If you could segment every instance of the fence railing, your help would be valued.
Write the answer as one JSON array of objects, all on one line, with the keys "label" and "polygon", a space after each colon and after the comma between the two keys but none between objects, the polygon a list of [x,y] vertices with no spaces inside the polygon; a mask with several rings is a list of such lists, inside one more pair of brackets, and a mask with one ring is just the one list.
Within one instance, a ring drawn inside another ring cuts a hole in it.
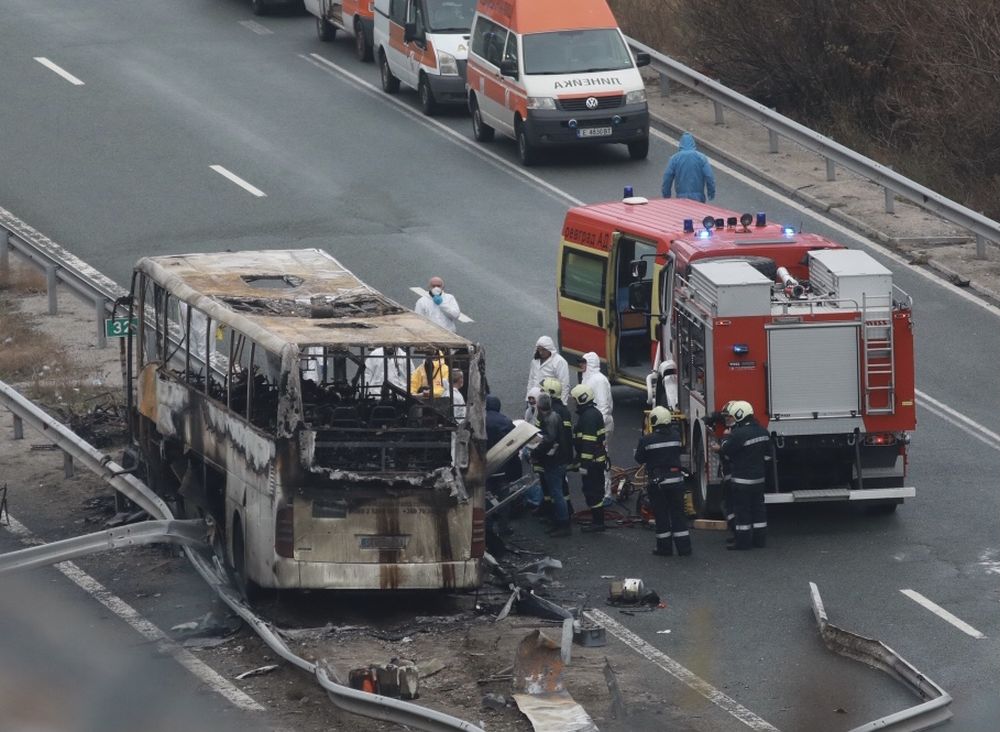
[{"label": "fence railing", "polygon": [[827,181],[836,180],[836,167],[840,166],[870,180],[883,188],[885,195],[885,211],[892,214],[894,197],[899,196],[969,231],[976,239],[978,258],[985,258],[986,242],[1000,243],[1000,223],[951,200],[873,160],[854,151],[770,109],[634,39],[628,39],[633,50],[650,54],[651,68],[659,74],[661,93],[669,94],[670,82],[675,82],[712,101],[715,109],[715,124],[724,124],[724,110],[729,109],[763,126],[768,131],[770,152],[777,153],[779,137],[784,137],[825,159]]}]

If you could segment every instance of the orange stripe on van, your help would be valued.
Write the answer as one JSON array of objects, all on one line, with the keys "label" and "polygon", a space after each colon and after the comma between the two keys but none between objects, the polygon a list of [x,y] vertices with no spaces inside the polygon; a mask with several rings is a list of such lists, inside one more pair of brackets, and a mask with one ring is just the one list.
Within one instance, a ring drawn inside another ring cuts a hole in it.
[{"label": "orange stripe on van", "polygon": [[414,54],[420,64],[429,69],[437,69],[437,64],[436,54],[430,40],[426,40],[426,48],[424,49],[414,43],[405,43],[403,39],[404,33],[402,26],[390,22],[389,26],[390,34],[389,42],[392,48],[407,56]]},{"label": "orange stripe on van", "polygon": [[602,28],[614,28],[618,26],[613,14],[605,0],[480,0],[478,10],[484,15],[519,34],[566,30],[578,30]]},{"label": "orange stripe on van", "polygon": [[362,18],[370,20],[374,19],[373,4],[372,0],[343,0],[342,7],[343,17],[348,18],[356,15]]}]

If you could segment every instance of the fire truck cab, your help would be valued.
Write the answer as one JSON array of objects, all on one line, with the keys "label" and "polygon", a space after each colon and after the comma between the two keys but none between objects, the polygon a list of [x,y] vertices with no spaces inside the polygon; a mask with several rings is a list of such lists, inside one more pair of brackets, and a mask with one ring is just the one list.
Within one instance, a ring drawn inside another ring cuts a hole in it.
[{"label": "fire truck cab", "polygon": [[558,274],[559,339],[561,352],[574,363],[584,351],[597,352],[611,382],[646,389],[650,406],[670,406],[684,424],[685,456],[696,507],[701,515],[717,514],[724,472],[709,444],[723,437],[723,426],[711,417],[731,399],[751,402],[757,419],[771,433],[774,459],[765,499],[770,503],[805,501],[864,501],[889,511],[915,490],[905,486],[909,432],[915,428],[914,378],[911,298],[892,284],[891,272],[864,251],[847,249],[825,238],[767,222],[765,214],[742,214],[690,200],[627,198],[622,201],[578,207],[568,211],[563,227]]}]

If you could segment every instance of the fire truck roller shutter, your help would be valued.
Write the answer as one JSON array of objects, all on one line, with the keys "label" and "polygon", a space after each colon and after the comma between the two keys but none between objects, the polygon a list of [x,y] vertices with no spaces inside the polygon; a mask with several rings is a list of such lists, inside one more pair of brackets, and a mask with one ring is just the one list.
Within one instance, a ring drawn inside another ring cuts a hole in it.
[{"label": "fire truck roller shutter", "polygon": [[859,332],[857,323],[829,325],[817,324],[768,328],[768,341],[769,411],[771,415],[785,419],[814,419],[814,417],[840,417],[860,414],[859,359]]}]

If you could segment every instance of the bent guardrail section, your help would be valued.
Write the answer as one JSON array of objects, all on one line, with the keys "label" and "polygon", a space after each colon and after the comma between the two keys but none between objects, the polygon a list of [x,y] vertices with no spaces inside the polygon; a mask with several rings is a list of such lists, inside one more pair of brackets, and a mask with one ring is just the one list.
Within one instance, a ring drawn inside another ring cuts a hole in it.
[{"label": "bent guardrail section", "polygon": [[[1000,244],[1000,223],[947,198],[875,161],[848,148],[770,109],[634,39],[626,38],[633,50],[650,54],[652,68],[665,78],[678,83],[712,101],[716,106],[716,124],[722,124],[722,108],[728,108],[765,127],[769,132],[788,139],[826,159],[828,180],[834,180],[833,165],[838,165],[871,180],[885,189],[922,207],[970,231],[976,236],[978,254],[984,257],[983,249],[987,240]],[[891,196],[886,195],[887,211],[891,211]],[[776,152],[776,143],[772,142],[772,152]]]},{"label": "bent guardrail section", "polygon": [[926,700],[920,704],[886,716],[855,728],[849,732],[873,732],[877,730],[890,730],[894,732],[916,732],[936,726],[950,719],[952,714],[948,707],[953,700],[949,694],[885,644],[844,630],[829,622],[817,585],[809,582],[813,610],[824,643],[830,650],[884,672],[901,683],[920,698]]},{"label": "bent guardrail section", "polygon": [[[157,533],[183,544],[186,555],[198,573],[231,609],[248,623],[277,655],[313,676],[329,695],[333,703],[348,712],[429,732],[484,732],[478,726],[447,714],[405,701],[359,691],[338,683],[326,670],[294,654],[268,623],[257,616],[230,587],[226,573],[213,554],[213,560],[191,549],[188,530],[197,529],[189,535],[203,539],[207,525],[201,521],[189,522],[176,520],[165,503],[137,478],[124,472],[120,466],[21,395],[6,383],[0,381],[0,404],[52,440],[61,450],[71,455],[158,520],[144,532],[142,523],[114,536],[120,545],[127,544],[127,534],[150,536]],[[46,545],[13,552],[0,560],[0,572],[4,571],[5,559],[12,569],[61,561],[92,551],[109,548],[109,532],[94,534],[57,543],[56,549]]]}]

